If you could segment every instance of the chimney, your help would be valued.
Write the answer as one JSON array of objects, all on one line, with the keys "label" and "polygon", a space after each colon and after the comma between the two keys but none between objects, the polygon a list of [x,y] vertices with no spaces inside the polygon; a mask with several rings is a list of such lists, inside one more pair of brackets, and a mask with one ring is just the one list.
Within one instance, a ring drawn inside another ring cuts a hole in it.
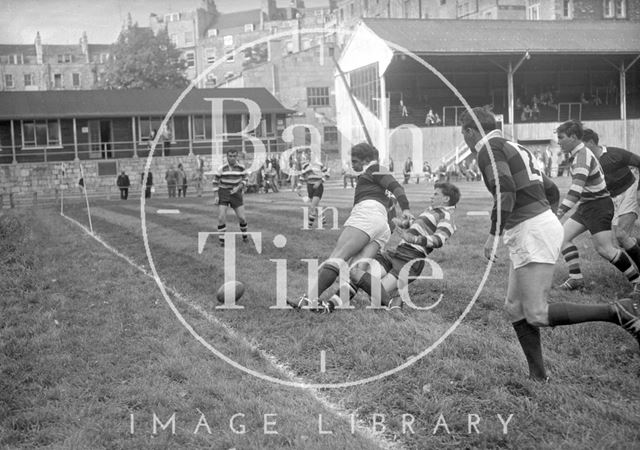
[{"label": "chimney", "polygon": [[90,62],[89,59],[88,40],[87,36],[86,31],[84,31],[80,40],[81,51],[84,56],[85,54],[86,62]]},{"label": "chimney", "polygon": [[282,57],[282,43],[280,40],[270,39],[268,42],[268,61],[272,62],[279,61]]},{"label": "chimney", "polygon": [[40,34],[39,35],[39,30],[36,35],[35,42],[36,60],[37,64],[43,64],[43,52]]}]

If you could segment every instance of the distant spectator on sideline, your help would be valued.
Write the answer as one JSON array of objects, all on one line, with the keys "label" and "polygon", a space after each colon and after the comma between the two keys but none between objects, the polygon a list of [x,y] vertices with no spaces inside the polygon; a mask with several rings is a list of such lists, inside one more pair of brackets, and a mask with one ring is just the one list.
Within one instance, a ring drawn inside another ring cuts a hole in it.
[{"label": "distant spectator on sideline", "polygon": [[123,169],[121,173],[118,177],[117,180],[117,186],[119,187],[120,191],[120,197],[123,201],[128,199],[128,192],[130,185],[130,180],[128,176]]},{"label": "distant spectator on sideline", "polygon": [[404,117],[408,117],[408,112],[407,108],[402,99],[400,101],[401,116]]},{"label": "distant spectator on sideline", "polygon": [[168,197],[171,198],[176,197],[177,178],[178,174],[173,165],[170,165],[169,169],[165,172],[165,178],[167,185],[168,193]]},{"label": "distant spectator on sideline", "polygon": [[182,163],[179,163],[177,171],[177,181],[178,197],[182,196],[186,198],[187,187],[188,185],[187,176]]},{"label": "distant spectator on sideline", "polygon": [[[145,198],[151,198],[151,196],[153,189],[153,175],[151,171],[149,171],[147,177],[145,189]],[[141,185],[144,181],[144,173],[145,172],[141,173]]]}]

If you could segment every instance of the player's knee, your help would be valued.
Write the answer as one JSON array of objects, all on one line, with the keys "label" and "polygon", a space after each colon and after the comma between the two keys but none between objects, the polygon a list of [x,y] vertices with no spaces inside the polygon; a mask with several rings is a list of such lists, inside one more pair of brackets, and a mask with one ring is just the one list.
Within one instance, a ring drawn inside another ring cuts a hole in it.
[{"label": "player's knee", "polygon": [[535,326],[544,326],[548,325],[548,321],[547,306],[543,304],[539,304],[537,305],[523,305],[523,310],[524,316],[528,323]]},{"label": "player's knee", "polygon": [[520,304],[516,301],[507,297],[505,301],[504,309],[506,314],[510,321],[513,321],[521,318],[522,312]]}]

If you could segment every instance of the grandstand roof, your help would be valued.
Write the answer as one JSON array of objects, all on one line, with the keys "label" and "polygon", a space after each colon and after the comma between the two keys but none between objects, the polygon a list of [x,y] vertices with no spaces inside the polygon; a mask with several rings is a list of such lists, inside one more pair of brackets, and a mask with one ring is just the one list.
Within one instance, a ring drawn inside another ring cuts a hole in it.
[{"label": "grandstand roof", "polygon": [[389,19],[367,18],[363,20],[364,25],[379,37],[414,53],[425,54],[493,54],[520,53],[573,54],[640,54],[640,23],[616,21],[559,21],[465,20],[435,19],[426,20],[418,19]]},{"label": "grandstand roof", "polygon": [[[0,92],[0,120],[38,119],[51,118],[95,118],[149,116],[165,116],[183,91],[178,89],[148,89],[146,90],[88,90],[62,91]],[[211,103],[204,98],[243,98],[251,100],[259,105],[261,112],[286,114],[295,112],[286,108],[265,88],[216,88],[212,89],[192,89],[178,106],[174,115],[202,114],[211,114]],[[224,114],[235,114],[248,113],[245,104],[235,101],[224,102]]]}]

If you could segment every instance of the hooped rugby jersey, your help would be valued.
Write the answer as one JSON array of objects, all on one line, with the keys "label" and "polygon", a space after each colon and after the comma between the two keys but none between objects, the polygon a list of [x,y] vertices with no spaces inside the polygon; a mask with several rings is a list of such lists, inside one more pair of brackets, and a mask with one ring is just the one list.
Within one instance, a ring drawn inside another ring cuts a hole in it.
[{"label": "hooped rugby jersey", "polygon": [[244,186],[248,183],[248,174],[244,166],[236,163],[235,165],[231,166],[227,163],[219,167],[218,171],[214,175],[213,184],[214,190],[220,189],[231,190],[241,184]]},{"label": "hooped rugby jersey", "polygon": [[442,247],[447,240],[452,236],[456,229],[452,216],[455,206],[442,206],[444,207],[430,208],[422,212],[413,222],[407,231],[410,236],[407,240],[403,239],[397,247],[395,251],[396,254],[403,255],[408,259],[423,258],[427,256],[433,249]]},{"label": "hooped rugby jersey", "polygon": [[569,171],[572,178],[572,184],[566,196],[560,205],[558,211],[558,215],[563,215],[577,204],[608,197],[610,196],[606,186],[605,177],[601,166],[598,160],[592,152],[582,142],[569,153]]},{"label": "hooped rugby jersey", "polygon": [[328,169],[324,167],[324,165],[320,163],[307,163],[302,167],[301,178],[302,180],[307,182],[307,184],[313,185],[320,181],[324,181],[328,176]]}]

